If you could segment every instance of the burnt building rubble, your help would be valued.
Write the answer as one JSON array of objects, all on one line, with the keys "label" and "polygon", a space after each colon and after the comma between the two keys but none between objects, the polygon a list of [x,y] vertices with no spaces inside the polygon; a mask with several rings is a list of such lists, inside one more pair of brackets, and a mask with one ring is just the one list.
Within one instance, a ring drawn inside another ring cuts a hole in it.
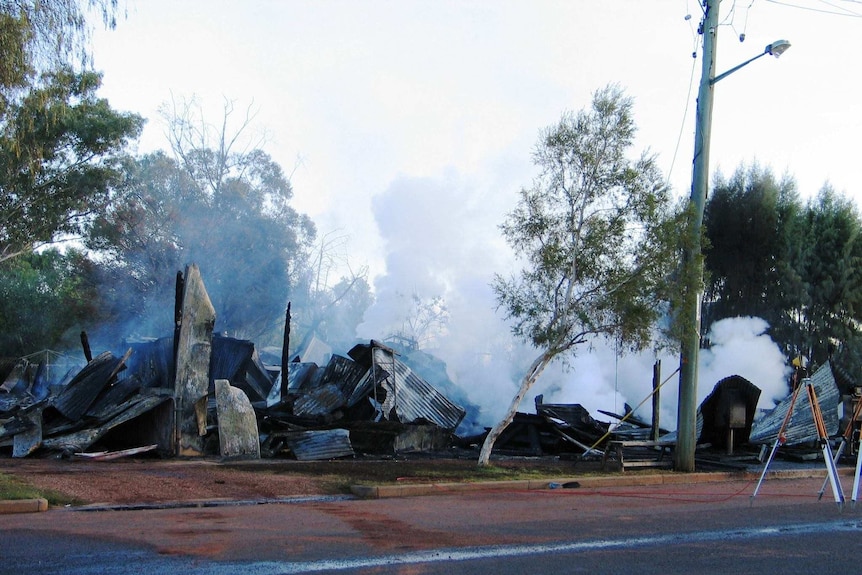
[{"label": "burnt building rubble", "polygon": [[[389,456],[418,452],[473,457],[489,431],[478,423],[479,410],[447,376],[445,365],[436,358],[397,341],[366,341],[339,355],[312,333],[288,356],[290,307],[285,318],[285,340],[280,359],[265,361],[253,342],[219,335],[214,329],[216,319],[197,267],[189,266],[178,278],[175,331],[170,337],[123,343],[121,351],[92,355],[86,335],[82,333],[85,363],[58,369],[58,362],[42,356],[0,361],[0,455],[19,457],[72,456],[107,459],[144,453],[161,457],[284,458],[320,460],[360,456]],[[626,446],[672,447],[675,434],[636,417],[628,405],[624,415],[601,411],[617,423],[597,421],[582,405],[545,403],[542,394],[535,398],[535,413],[518,413],[496,442],[494,453],[500,456],[555,457],[571,459],[607,458],[609,443],[618,451]],[[720,453],[751,452],[774,441],[786,419],[787,446],[813,445],[818,435],[805,397],[791,407],[789,397],[758,418],[759,387],[739,376],[732,376],[718,382],[697,411],[698,447]],[[839,403],[849,415],[859,400],[859,390],[844,373],[836,376],[828,363],[807,379],[815,388],[829,434],[836,438],[850,422],[838,419]]]}]

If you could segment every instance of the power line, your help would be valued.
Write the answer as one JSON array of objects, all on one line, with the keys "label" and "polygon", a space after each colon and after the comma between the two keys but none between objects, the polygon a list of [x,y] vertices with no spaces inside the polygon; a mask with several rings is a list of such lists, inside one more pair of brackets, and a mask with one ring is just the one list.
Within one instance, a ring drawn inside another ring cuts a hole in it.
[{"label": "power line", "polygon": [[[792,3],[778,0],[765,0],[768,2],[778,5],[797,9],[810,11],[824,14],[856,18],[862,18],[862,14],[850,11],[847,9],[841,9],[844,11],[837,12],[839,11],[826,10]],[[855,1],[852,3],[861,3]],[[851,0],[843,0],[846,1],[853,1]]]},{"label": "power line", "polygon": [[670,186],[670,181],[677,157],[681,142],[685,126],[690,103],[692,98],[692,90],[697,61],[697,59],[693,58],[689,85],[686,99],[686,103],[676,145],[674,149],[674,153],[672,158],[670,167],[667,173],[667,181],[666,186]]}]

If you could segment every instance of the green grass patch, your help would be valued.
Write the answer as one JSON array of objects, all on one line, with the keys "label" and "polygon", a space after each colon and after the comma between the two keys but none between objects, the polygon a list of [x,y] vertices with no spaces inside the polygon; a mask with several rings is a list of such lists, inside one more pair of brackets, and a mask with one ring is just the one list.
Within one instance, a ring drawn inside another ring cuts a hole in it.
[{"label": "green grass patch", "polygon": [[353,477],[349,484],[360,484],[377,483],[381,484],[402,483],[414,483],[418,484],[427,483],[472,482],[497,481],[537,480],[558,478],[565,474],[558,470],[519,468],[491,466],[475,466],[458,469],[435,469],[427,468],[411,473],[407,471],[402,475],[398,477],[379,478]]},{"label": "green grass patch", "polygon": [[46,499],[51,506],[61,506],[69,504],[78,504],[81,502],[53,490],[45,490],[34,487],[24,482],[9,474],[0,473],[0,500],[16,500],[42,498]]}]

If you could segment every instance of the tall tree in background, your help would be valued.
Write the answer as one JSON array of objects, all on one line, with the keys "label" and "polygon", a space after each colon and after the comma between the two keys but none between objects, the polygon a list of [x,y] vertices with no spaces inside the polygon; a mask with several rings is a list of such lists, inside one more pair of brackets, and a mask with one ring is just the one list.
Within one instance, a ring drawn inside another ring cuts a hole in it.
[{"label": "tall tree in background", "polygon": [[79,233],[81,222],[103,206],[109,189],[121,180],[124,145],[139,134],[143,122],[139,116],[113,111],[106,101],[95,97],[101,78],[94,72],[73,70],[72,63],[86,65],[88,28],[84,15],[88,6],[100,7],[107,23],[113,23],[116,2],[42,2],[21,0],[0,3],[0,138],[0,261],[23,254],[62,235]]},{"label": "tall tree in background", "polygon": [[103,26],[111,29],[115,28],[118,9],[118,0],[3,0],[0,4],[0,55],[0,84],[5,95],[9,95],[7,90],[27,86],[37,73],[72,66],[89,67],[91,58],[89,45],[91,26],[87,19],[88,13],[94,12],[101,15]]},{"label": "tall tree in background", "polygon": [[705,209],[704,226],[708,241],[705,250],[705,266],[708,272],[704,295],[703,326],[707,328],[718,319],[740,316],[759,316],[770,324],[774,339],[793,332],[794,319],[790,310],[797,309],[804,292],[799,270],[799,254],[795,251],[801,231],[799,217],[800,205],[794,182],[787,178],[777,182],[771,172],[755,164],[747,168],[741,166],[728,181],[718,177]]},{"label": "tall tree in background", "polygon": [[78,74],[65,70],[44,75],[40,87],[31,89],[23,99],[9,104],[0,122],[0,261],[11,258],[53,241],[60,235],[80,234],[83,223],[107,204],[110,190],[122,183],[127,158],[122,149],[138,135],[144,121],[136,115],[116,112],[102,99],[95,97],[101,78],[91,71]]},{"label": "tall tree in background", "polygon": [[859,236],[862,226],[858,211],[853,203],[827,186],[814,198],[803,204],[799,198],[792,180],[775,181],[770,172],[756,166],[740,168],[728,182],[719,178],[706,207],[704,222],[709,245],[706,251],[706,265],[709,279],[704,297],[704,328],[723,318],[751,315],[763,318],[769,323],[771,337],[789,357],[804,356],[815,366],[824,364],[837,349],[841,356],[834,361],[850,374],[862,369],[862,333],[859,328],[862,312],[862,250]]},{"label": "tall tree in background", "polygon": [[807,205],[804,213],[806,233],[804,237],[806,247],[803,280],[809,288],[807,301],[802,313],[803,329],[801,352],[818,365],[829,359],[831,348],[859,343],[862,318],[862,225],[858,211],[852,202],[827,186]]},{"label": "tall tree in background", "polygon": [[656,320],[665,310],[669,273],[677,261],[678,227],[673,220],[669,195],[653,157],[644,153],[634,162],[627,158],[636,130],[632,114],[632,101],[615,85],[595,92],[590,108],[575,114],[565,114],[558,124],[543,131],[533,157],[540,173],[532,186],[521,190],[519,203],[502,226],[504,236],[525,264],[520,274],[509,279],[497,276],[493,285],[499,304],[513,324],[513,333],[532,344],[540,352],[527,371],[505,417],[491,429],[481,449],[478,465],[487,465],[496,439],[512,420],[523,398],[550,362],[599,336],[611,338],[627,347],[642,348],[652,340]]},{"label": "tall tree in background", "polygon": [[[158,153],[141,159],[132,182],[114,202],[106,217],[96,220],[88,245],[108,255],[106,269],[116,287],[126,274],[145,304],[131,302],[129,319],[145,326],[152,309],[171,309],[175,272],[190,263],[198,264],[216,312],[216,330],[260,341],[269,333],[279,333],[286,303],[297,282],[315,234],[314,223],[291,208],[292,189],[280,166],[258,147],[240,146],[242,131],[248,126],[249,116],[235,133],[226,132],[232,108],[228,103],[221,127],[215,128],[196,115],[188,105],[167,118],[173,157]],[[173,317],[165,312],[156,325],[166,325]]]},{"label": "tall tree in background", "polygon": [[193,192],[194,187],[185,173],[172,158],[161,152],[142,156],[130,167],[126,185],[118,191],[105,213],[92,221],[86,239],[86,246],[99,256],[91,271],[91,283],[99,288],[101,318],[94,318],[93,324],[102,324],[96,333],[110,343],[128,336],[157,336],[169,333],[173,326],[172,306],[175,295],[174,275],[185,267],[181,221],[183,213],[194,206],[197,200]]}]

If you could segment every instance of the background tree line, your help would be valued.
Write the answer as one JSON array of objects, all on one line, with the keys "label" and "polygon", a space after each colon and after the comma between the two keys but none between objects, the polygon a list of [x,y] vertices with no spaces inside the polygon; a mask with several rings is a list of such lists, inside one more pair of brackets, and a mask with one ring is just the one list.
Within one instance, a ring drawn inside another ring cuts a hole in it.
[{"label": "background tree line", "polygon": [[860,369],[860,321],[862,317],[862,220],[853,202],[826,185],[812,198],[802,201],[791,177],[776,178],[769,169],[754,165],[739,167],[729,180],[717,175],[705,208],[704,223],[708,246],[704,251],[707,271],[703,308],[704,328],[723,318],[738,316],[758,316],[769,322],[771,336],[789,358],[804,356],[814,367],[832,358],[834,364],[851,374]]}]

